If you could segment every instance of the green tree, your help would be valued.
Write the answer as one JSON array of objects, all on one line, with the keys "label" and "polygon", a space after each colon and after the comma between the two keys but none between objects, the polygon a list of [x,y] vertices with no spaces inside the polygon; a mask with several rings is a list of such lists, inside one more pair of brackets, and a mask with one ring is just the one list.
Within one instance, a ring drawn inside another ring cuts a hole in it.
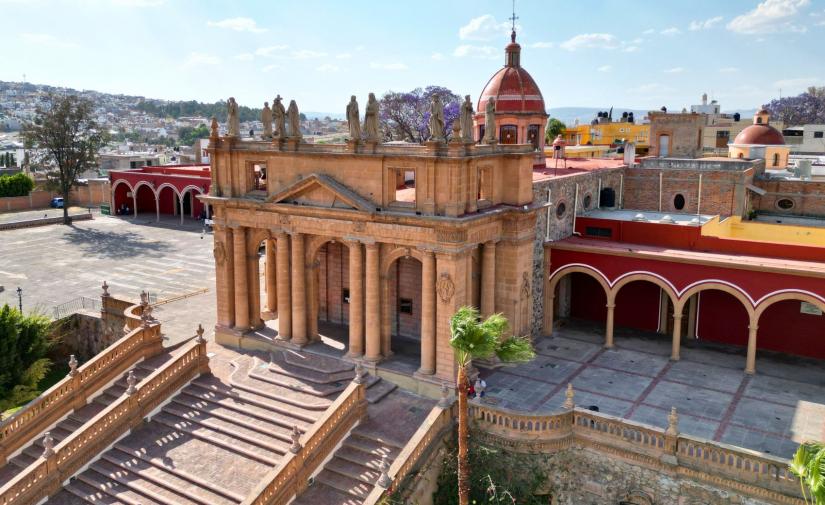
[{"label": "green tree", "polygon": [[0,310],[0,412],[27,402],[39,395],[38,383],[45,377],[51,365],[50,360],[45,357],[53,342],[49,337],[50,329],[50,321],[44,316],[35,314],[25,315],[6,304]]},{"label": "green tree", "polygon": [[184,145],[191,146],[198,139],[208,138],[210,134],[209,128],[206,125],[202,124],[194,128],[186,126],[179,128],[178,135],[179,145]]},{"label": "green tree", "polygon": [[[806,442],[799,446],[789,467],[790,471],[800,480],[800,486],[805,502],[814,505],[825,505],[825,444],[818,442]],[[804,490],[808,488],[808,493]],[[810,502],[808,495],[810,495]]]},{"label": "green tree", "polygon": [[467,394],[468,385],[467,368],[473,359],[484,359],[496,356],[501,362],[523,362],[531,360],[535,355],[531,342],[527,337],[513,336],[502,338],[508,327],[508,320],[501,314],[494,314],[481,322],[478,309],[466,306],[460,308],[452,317],[450,321],[451,338],[450,344],[454,352],[458,367],[457,377],[458,395],[458,449],[457,464],[459,505],[469,505],[469,487],[470,471],[468,457],[468,427]]},{"label": "green tree", "polygon": [[547,124],[546,131],[546,143],[548,144],[552,143],[555,138],[560,134],[564,134],[566,130],[566,126],[563,122],[556,118],[550,118]]},{"label": "green tree", "polygon": [[0,197],[26,196],[31,192],[34,187],[34,182],[31,177],[21,172],[13,175],[4,175],[0,176]]},{"label": "green tree", "polygon": [[47,95],[45,106],[40,106],[36,108],[34,121],[23,124],[22,137],[26,145],[37,149],[36,155],[40,162],[48,166],[56,167],[56,171],[49,172],[49,186],[57,190],[62,195],[64,203],[63,224],[72,224],[68,212],[70,200],[70,191],[77,183],[78,177],[85,171],[95,166],[98,151],[106,142],[106,132],[93,120],[93,105],[90,100],[71,95]]}]

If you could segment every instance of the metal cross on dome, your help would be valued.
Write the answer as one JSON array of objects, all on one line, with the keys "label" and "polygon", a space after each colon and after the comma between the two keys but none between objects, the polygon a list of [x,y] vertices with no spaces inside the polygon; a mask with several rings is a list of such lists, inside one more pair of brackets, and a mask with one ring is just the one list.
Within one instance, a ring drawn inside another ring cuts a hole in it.
[{"label": "metal cross on dome", "polygon": [[515,0],[513,0],[512,3],[512,16],[507,20],[511,20],[512,26],[512,32],[511,37],[513,42],[515,42],[515,21],[519,19],[515,12]]}]

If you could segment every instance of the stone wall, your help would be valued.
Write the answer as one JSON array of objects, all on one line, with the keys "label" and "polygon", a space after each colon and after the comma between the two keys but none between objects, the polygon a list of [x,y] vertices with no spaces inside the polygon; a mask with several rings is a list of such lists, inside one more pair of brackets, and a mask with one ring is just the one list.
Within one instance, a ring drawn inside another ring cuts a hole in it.
[{"label": "stone wall", "polygon": [[650,123],[650,155],[655,156],[661,156],[659,149],[661,136],[669,136],[669,152],[665,156],[685,158],[695,158],[700,155],[702,144],[702,134],[704,123],[704,116],[696,113],[668,113],[651,111],[649,115]]},{"label": "stone wall", "polygon": [[[768,193],[764,195],[753,197],[753,209],[762,212],[795,216],[825,217],[825,181],[779,180],[756,180],[755,184]],[[784,209],[777,206],[777,201],[787,198],[793,202],[793,207],[789,209]]]}]

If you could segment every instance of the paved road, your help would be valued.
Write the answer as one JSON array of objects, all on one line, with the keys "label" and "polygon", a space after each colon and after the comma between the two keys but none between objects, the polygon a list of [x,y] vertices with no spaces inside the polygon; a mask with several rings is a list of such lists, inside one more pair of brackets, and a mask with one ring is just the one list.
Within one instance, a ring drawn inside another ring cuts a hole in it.
[{"label": "paved road", "polygon": [[52,315],[53,307],[81,296],[99,297],[104,279],[110,285],[110,293],[137,300],[141,290],[147,290],[161,300],[201,291],[207,291],[185,299],[159,306],[155,314],[161,320],[163,332],[172,343],[192,335],[199,321],[208,329],[214,327],[216,316],[214,293],[215,274],[212,253],[212,234],[203,234],[200,223],[188,221],[181,227],[175,217],[155,224],[153,214],[133,220],[99,215],[92,221],[77,222],[71,226],[54,225],[16,230],[0,231],[0,283],[5,289],[0,295],[0,303],[18,304],[16,287],[23,288],[23,306],[26,311],[36,309]]}]

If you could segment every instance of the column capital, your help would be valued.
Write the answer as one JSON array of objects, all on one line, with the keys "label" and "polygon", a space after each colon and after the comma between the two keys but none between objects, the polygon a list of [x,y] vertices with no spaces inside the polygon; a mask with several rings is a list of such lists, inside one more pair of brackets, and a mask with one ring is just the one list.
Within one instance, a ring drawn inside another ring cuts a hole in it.
[{"label": "column capital", "polygon": [[681,320],[683,318],[683,314],[679,314],[675,313],[673,315],[674,320]]},{"label": "column capital", "polygon": [[417,250],[421,253],[426,256],[430,256],[434,257],[436,252],[434,248],[426,247],[418,247]]},{"label": "column capital", "polygon": [[493,239],[483,242],[483,244],[485,247],[490,246],[496,246],[501,240],[500,238],[496,238],[494,239]]},{"label": "column capital", "polygon": [[615,309],[615,304],[607,304],[606,307],[608,310],[612,310]]},{"label": "column capital", "polygon": [[751,331],[757,331],[759,327],[758,325],[749,325],[748,328]]},{"label": "column capital", "polygon": [[245,230],[246,228],[245,226],[237,224],[230,224],[226,226],[227,228],[231,229],[236,232],[241,230]]},{"label": "column capital", "polygon": [[364,243],[365,247],[369,250],[375,250],[379,249],[380,243],[379,243],[375,241],[369,241],[371,242],[366,242]]}]

